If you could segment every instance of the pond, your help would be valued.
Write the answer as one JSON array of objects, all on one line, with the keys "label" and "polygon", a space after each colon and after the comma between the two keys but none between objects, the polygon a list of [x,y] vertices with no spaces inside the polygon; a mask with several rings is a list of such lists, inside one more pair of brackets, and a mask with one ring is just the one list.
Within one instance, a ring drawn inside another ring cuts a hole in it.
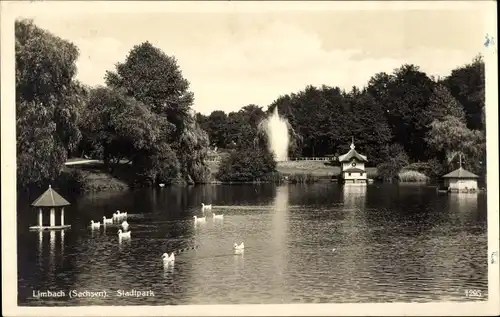
[{"label": "pond", "polygon": [[[340,185],[333,183],[318,183],[310,185],[214,185],[187,187],[170,187],[115,193],[86,194],[76,197],[65,197],[73,204],[65,209],[66,223],[73,225],[70,230],[47,232],[29,232],[28,227],[37,223],[37,212],[29,207],[30,201],[18,199],[18,302],[20,306],[142,305],[223,304],[340,303],[415,302],[488,300],[486,197],[484,193],[460,195],[439,195],[434,187],[414,185],[372,184],[366,186]],[[103,216],[110,217],[117,209],[128,212],[131,239],[119,239],[116,225],[90,230],[90,220],[101,221]],[[195,224],[193,215],[202,216],[201,203],[213,204],[213,213],[225,215],[223,220],[207,219],[205,224]],[[176,254],[174,265],[164,265],[161,254],[183,248],[192,248]],[[465,297],[466,290],[481,290],[481,298]],[[244,252],[234,253],[233,244],[243,242],[245,246]],[[58,297],[37,297],[47,291],[65,295]]]}]

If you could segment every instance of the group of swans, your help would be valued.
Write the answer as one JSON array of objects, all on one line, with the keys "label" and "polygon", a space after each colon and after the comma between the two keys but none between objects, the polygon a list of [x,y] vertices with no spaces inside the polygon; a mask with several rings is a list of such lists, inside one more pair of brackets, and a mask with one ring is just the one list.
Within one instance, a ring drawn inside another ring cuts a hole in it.
[{"label": "group of swans", "polygon": [[[118,210],[113,214],[112,218],[106,218],[106,216],[103,216],[103,225],[105,226],[109,224],[113,224],[116,220],[116,222],[122,221],[121,224],[121,229],[118,230],[118,237],[121,238],[130,238],[132,232],[128,231],[129,225],[126,219],[127,219],[127,212],[122,213]],[[98,222],[94,222],[92,219],[90,223],[90,228],[93,229],[99,229],[102,223]]]},{"label": "group of swans", "polygon": [[[175,255],[173,251],[170,255],[167,253],[163,253],[162,256],[163,263],[166,267],[174,264],[175,260]],[[241,244],[234,243],[233,250],[234,250],[236,254],[242,254],[242,253],[244,250],[244,244],[242,241]]]},{"label": "group of swans", "polygon": [[[206,221],[206,216],[202,217],[199,217],[195,215],[196,216],[193,216],[195,223],[205,223]],[[201,209],[204,215],[205,213],[205,211],[212,210],[212,204],[208,205],[206,205],[203,203],[202,202],[202,207]],[[224,215],[223,214],[217,215],[216,214],[212,212],[211,215],[213,219],[219,220],[223,220]]]}]

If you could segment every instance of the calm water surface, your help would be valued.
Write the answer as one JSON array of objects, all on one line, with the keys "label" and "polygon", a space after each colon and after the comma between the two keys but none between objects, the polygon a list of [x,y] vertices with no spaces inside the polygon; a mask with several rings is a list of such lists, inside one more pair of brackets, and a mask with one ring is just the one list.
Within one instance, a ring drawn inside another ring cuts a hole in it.
[{"label": "calm water surface", "polygon": [[[467,289],[481,289],[483,301],[487,299],[487,271],[486,198],[484,194],[458,195],[438,195],[433,187],[409,185],[371,185],[360,187],[319,184],[310,185],[216,185],[181,188],[150,189],[123,193],[100,193],[68,198],[73,205],[66,208],[66,222],[72,224],[72,228],[63,232],[29,232],[28,227],[37,223],[37,212],[29,208],[27,200],[19,200],[18,251],[19,305],[32,306],[56,305],[129,305],[300,303],[420,302],[473,300],[464,296]],[[133,214],[129,219],[131,239],[119,241],[116,226],[93,231],[88,228],[89,220],[100,221],[104,215],[109,218],[117,209]],[[107,291],[107,298],[33,298],[33,291]],[[201,215],[201,202],[214,204],[213,212],[225,215],[222,222],[208,219],[205,225],[194,225],[193,215]],[[177,254],[174,266],[164,267],[161,257],[162,253],[193,246],[199,248]],[[117,297],[116,290],[154,291],[154,297]],[[244,254],[234,254],[232,247],[235,242],[245,242]]]}]

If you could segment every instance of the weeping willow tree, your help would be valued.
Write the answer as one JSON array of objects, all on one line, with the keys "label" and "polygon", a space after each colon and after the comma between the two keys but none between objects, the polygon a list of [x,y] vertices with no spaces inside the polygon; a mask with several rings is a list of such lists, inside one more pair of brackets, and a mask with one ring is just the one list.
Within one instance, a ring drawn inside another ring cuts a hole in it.
[{"label": "weeping willow tree", "polygon": [[189,116],[184,122],[184,128],[179,139],[177,154],[178,153],[180,163],[180,170],[185,181],[189,183],[205,183],[209,181],[210,177],[210,171],[205,162],[208,154],[209,144],[209,139],[207,134],[196,121],[195,116]]},{"label": "weeping willow tree", "polygon": [[74,44],[60,38],[38,27],[29,20],[20,20],[15,22],[16,96],[17,183],[19,187],[25,189],[32,186],[39,187],[58,178],[61,172],[69,152],[76,148],[81,138],[81,134],[78,127],[79,117],[79,110],[83,102],[83,91],[81,85],[75,80],[76,72],[76,61],[79,55],[78,49]]},{"label": "weeping willow tree", "polygon": [[486,142],[484,134],[478,130],[472,130],[467,127],[465,120],[454,116],[447,116],[440,120],[436,120],[432,122],[431,127],[426,139],[430,147],[436,151],[443,152],[445,157],[445,162],[443,162],[448,169],[453,169],[458,167],[458,157],[461,156],[465,159],[463,163],[464,168],[471,170],[473,172],[483,174],[485,171],[486,149]]}]

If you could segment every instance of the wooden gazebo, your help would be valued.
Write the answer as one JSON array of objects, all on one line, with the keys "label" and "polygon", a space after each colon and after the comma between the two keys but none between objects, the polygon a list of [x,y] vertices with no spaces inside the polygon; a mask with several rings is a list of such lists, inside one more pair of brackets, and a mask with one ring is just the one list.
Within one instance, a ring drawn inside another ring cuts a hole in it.
[{"label": "wooden gazebo", "polygon": [[[70,203],[54,190],[53,190],[49,184],[49,188],[32,203],[33,208],[34,207],[39,209],[38,218],[38,225],[29,227],[32,230],[51,230],[66,229],[71,227],[71,225],[66,225],[64,221],[64,207],[70,205]],[[43,222],[43,214],[44,210],[50,210],[50,226],[45,226]],[[60,210],[60,224],[56,226],[56,210]]]}]

